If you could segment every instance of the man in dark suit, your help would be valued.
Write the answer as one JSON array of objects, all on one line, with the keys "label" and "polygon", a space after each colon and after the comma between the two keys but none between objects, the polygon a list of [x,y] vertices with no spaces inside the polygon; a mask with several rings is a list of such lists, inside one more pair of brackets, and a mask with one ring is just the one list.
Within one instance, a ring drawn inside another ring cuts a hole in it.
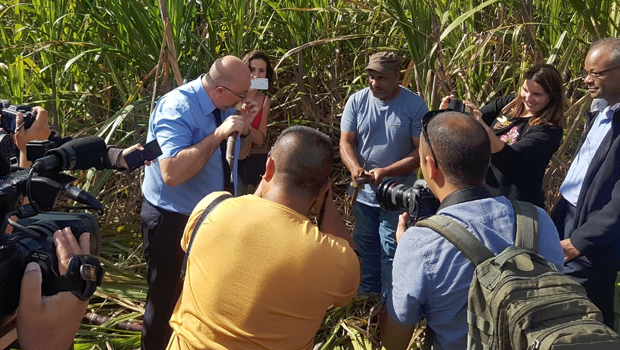
[{"label": "man in dark suit", "polygon": [[592,97],[605,100],[604,108],[588,113],[586,128],[575,158],[560,189],[562,196],[553,216],[558,229],[565,258],[565,272],[571,276],[585,287],[589,298],[601,309],[606,325],[613,326],[614,320],[614,297],[617,272],[620,266],[620,174],[620,38],[609,38],[593,44],[585,60],[584,81]]}]

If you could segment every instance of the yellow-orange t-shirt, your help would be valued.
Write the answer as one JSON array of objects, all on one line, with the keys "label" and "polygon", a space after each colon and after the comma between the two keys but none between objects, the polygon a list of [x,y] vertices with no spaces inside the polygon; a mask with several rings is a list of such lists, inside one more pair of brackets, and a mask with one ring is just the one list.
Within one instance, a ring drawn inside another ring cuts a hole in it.
[{"label": "yellow-orange t-shirt", "polygon": [[[321,323],[327,308],[332,305],[342,306],[347,304],[356,293],[360,277],[359,264],[356,254],[345,240],[322,232],[303,215],[277,203],[251,195],[225,200],[209,214],[196,234],[189,257],[182,294],[177,303],[170,323],[174,333],[167,349],[311,349],[316,331]],[[181,243],[186,250],[194,226],[205,207],[222,192],[215,192],[204,198],[192,212]]]}]

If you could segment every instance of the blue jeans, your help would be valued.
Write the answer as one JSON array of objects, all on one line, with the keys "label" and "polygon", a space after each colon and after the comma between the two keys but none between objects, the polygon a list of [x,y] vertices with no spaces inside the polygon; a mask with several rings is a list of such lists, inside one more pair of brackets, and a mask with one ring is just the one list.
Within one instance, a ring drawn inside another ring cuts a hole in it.
[{"label": "blue jeans", "polygon": [[387,291],[391,287],[392,273],[392,264],[396,247],[396,243],[395,234],[398,223],[399,211],[390,211],[356,202],[353,207],[355,222],[353,237],[356,247],[360,257],[362,278],[358,292],[359,295],[366,295],[370,293],[381,293],[382,300],[385,299]]}]

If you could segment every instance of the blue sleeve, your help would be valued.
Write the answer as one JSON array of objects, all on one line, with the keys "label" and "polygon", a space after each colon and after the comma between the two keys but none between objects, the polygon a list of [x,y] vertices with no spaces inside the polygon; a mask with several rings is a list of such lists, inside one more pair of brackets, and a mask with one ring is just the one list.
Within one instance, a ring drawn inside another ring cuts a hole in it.
[{"label": "blue sleeve", "polygon": [[415,114],[413,114],[411,125],[411,134],[413,138],[419,138],[421,133],[421,129],[422,119],[424,115],[429,111],[426,104],[421,98],[416,95],[419,100],[418,108]]},{"label": "blue sleeve", "polygon": [[190,113],[186,105],[176,104],[178,103],[166,104],[164,99],[158,105],[153,115],[152,130],[154,136],[158,141],[162,150],[162,154],[161,158],[168,158],[173,157],[182,150],[192,145],[192,130],[186,119],[191,118],[188,114]]},{"label": "blue sleeve", "polygon": [[539,253],[548,260],[555,265],[558,271],[562,272],[564,261],[564,254],[560,244],[559,236],[555,224],[546,212],[542,209],[537,207],[539,222]]},{"label": "blue sleeve", "polygon": [[426,229],[411,227],[403,236],[397,247],[393,263],[392,280],[392,288],[388,292],[386,303],[388,313],[392,319],[403,325],[414,325],[422,319],[423,315],[423,307],[429,297],[430,281],[426,273],[428,269],[423,249],[420,248],[417,231],[423,231]]},{"label": "blue sleeve", "polygon": [[354,94],[347,100],[341,119],[341,131],[348,132],[357,132],[357,106],[356,99]]}]

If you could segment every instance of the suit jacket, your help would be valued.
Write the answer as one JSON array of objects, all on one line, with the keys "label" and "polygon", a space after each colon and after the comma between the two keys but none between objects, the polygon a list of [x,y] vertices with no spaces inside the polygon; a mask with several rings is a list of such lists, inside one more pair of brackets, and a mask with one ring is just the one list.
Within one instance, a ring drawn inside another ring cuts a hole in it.
[{"label": "suit jacket", "polygon": [[[578,199],[575,218],[572,231],[564,232],[562,239],[570,238],[572,244],[584,255],[567,265],[570,270],[577,271],[591,267],[599,269],[620,269],[620,245],[618,241],[620,235],[620,110],[616,110],[612,118],[612,125],[611,129],[604,138],[589,166]],[[587,117],[587,126],[582,139],[581,144],[590,130],[597,114],[596,112],[590,112]]]}]

